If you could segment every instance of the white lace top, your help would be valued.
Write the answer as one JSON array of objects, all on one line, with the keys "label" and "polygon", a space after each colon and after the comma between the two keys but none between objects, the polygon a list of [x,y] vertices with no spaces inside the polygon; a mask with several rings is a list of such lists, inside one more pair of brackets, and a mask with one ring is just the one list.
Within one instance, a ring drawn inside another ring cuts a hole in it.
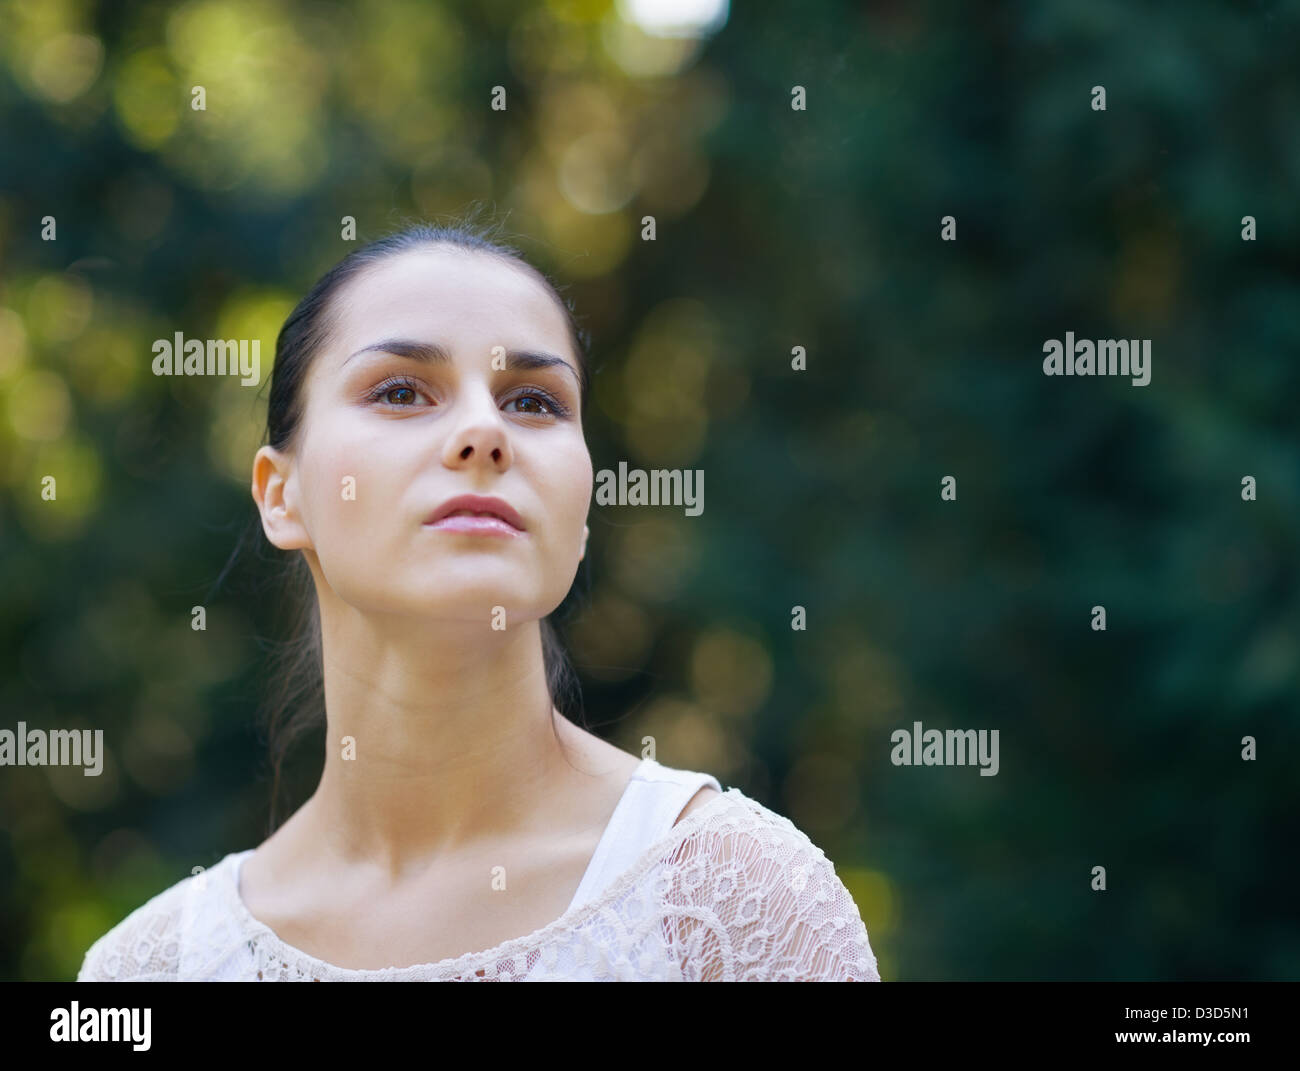
[{"label": "white lace top", "polygon": [[826,855],[788,820],[732,788],[672,824],[701,786],[722,787],[711,775],[669,768],[647,758],[637,769],[606,828],[574,898],[564,914],[541,929],[488,949],[433,963],[378,969],[342,968],[288,945],[249,913],[239,894],[239,869],[253,849],[227,855],[212,868],[181,880],[142,905],[92,945],[78,974],[77,981],[179,980],[406,981],[881,980],[860,912]]}]

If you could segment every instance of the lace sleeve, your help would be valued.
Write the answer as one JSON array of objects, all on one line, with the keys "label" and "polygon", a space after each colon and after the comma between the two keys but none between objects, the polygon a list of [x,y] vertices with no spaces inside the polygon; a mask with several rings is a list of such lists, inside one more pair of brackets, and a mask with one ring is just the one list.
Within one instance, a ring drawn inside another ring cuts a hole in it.
[{"label": "lace sleeve", "polygon": [[179,966],[179,937],[184,882],[164,891],[133,912],[96,941],[86,953],[75,981],[177,981]]},{"label": "lace sleeve", "polygon": [[676,850],[671,868],[676,940],[686,980],[702,981],[881,981],[860,911],[829,860],[791,821],[744,797],[731,806],[719,806]]}]

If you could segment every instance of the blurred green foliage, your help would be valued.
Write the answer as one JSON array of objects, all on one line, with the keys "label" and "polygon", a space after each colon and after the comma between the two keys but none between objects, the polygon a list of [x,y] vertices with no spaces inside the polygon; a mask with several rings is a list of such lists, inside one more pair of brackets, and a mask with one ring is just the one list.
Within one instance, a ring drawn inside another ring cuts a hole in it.
[{"label": "blurred green foliage", "polygon": [[[203,0],[173,5],[6,1],[0,12],[0,726],[103,727],[109,757],[98,779],[74,769],[0,769],[0,977],[70,979],[91,941],[156,892],[262,837],[269,791],[253,717],[265,688],[267,644],[285,635],[273,584],[283,559],[263,541],[205,603],[253,509],[247,487],[266,391],[150,374],[151,340],[168,336],[261,338],[264,384],[282,319],[320,273],[350,250],[340,220],[355,216],[362,240],[485,201],[568,291],[594,340],[594,389],[586,426],[595,466],[700,467],[708,474],[705,514],[593,507],[591,552],[564,617],[591,724],[632,752],[653,734],[661,763],[710,771],[794,820],[835,862],[862,909],[885,979],[1295,979],[1300,972],[1296,901],[1300,479],[1294,410],[1300,380],[1298,7],[1295,3],[804,4],[779,12],[738,5],[717,33],[654,38],[602,0],[526,4]],[[1152,383],[1043,376],[1042,342],[1065,334],[1153,339]],[[919,720],[928,728],[999,729],[1001,771],[892,766],[890,732]],[[299,802],[313,785],[318,753],[304,747],[296,771]],[[41,476],[58,473],[58,502],[41,500]],[[957,242],[939,240],[943,216],[956,217]],[[191,631],[190,608],[203,602],[208,628]],[[790,630],[791,607],[806,607],[807,631]],[[1244,475],[1257,477],[1258,501],[1241,500]],[[1257,761],[1241,760],[1242,736],[1258,740]]]}]

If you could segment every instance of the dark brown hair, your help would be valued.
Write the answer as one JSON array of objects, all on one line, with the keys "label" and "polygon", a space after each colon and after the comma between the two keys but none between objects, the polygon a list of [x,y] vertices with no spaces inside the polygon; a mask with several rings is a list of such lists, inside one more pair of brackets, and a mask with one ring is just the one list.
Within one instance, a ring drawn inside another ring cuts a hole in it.
[{"label": "dark brown hair", "polygon": [[[347,255],[320,278],[287,318],[278,335],[267,409],[265,443],[280,450],[292,449],[303,415],[303,387],[310,368],[338,321],[337,296],[342,287],[375,263],[406,251],[446,244],[495,257],[533,276],[554,298],[565,314],[580,375],[581,413],[585,413],[590,383],[587,332],[579,327],[570,302],[544,273],[526,261],[519,250],[497,239],[501,224],[480,225],[470,214],[446,225],[408,223],[399,231],[372,241]],[[263,712],[272,777],[269,831],[274,832],[284,756],[299,737],[325,723],[319,604],[305,556],[296,553],[284,575],[286,602],[292,615],[293,638],[278,646],[272,660],[275,688]],[[578,682],[550,617],[540,622],[548,691],[554,708],[568,715],[581,703]]]}]

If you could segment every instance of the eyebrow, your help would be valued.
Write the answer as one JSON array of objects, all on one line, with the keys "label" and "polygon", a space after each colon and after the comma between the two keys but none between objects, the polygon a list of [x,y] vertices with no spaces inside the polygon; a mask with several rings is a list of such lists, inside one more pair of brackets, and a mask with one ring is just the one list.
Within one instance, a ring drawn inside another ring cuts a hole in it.
[{"label": "eyebrow", "polygon": [[[451,356],[446,348],[436,343],[428,343],[406,339],[388,339],[359,349],[344,360],[344,366],[355,357],[368,352],[383,352],[428,364],[451,364]],[[506,370],[537,370],[555,367],[564,367],[581,383],[577,372],[569,361],[552,354],[527,350],[505,350]]]}]

